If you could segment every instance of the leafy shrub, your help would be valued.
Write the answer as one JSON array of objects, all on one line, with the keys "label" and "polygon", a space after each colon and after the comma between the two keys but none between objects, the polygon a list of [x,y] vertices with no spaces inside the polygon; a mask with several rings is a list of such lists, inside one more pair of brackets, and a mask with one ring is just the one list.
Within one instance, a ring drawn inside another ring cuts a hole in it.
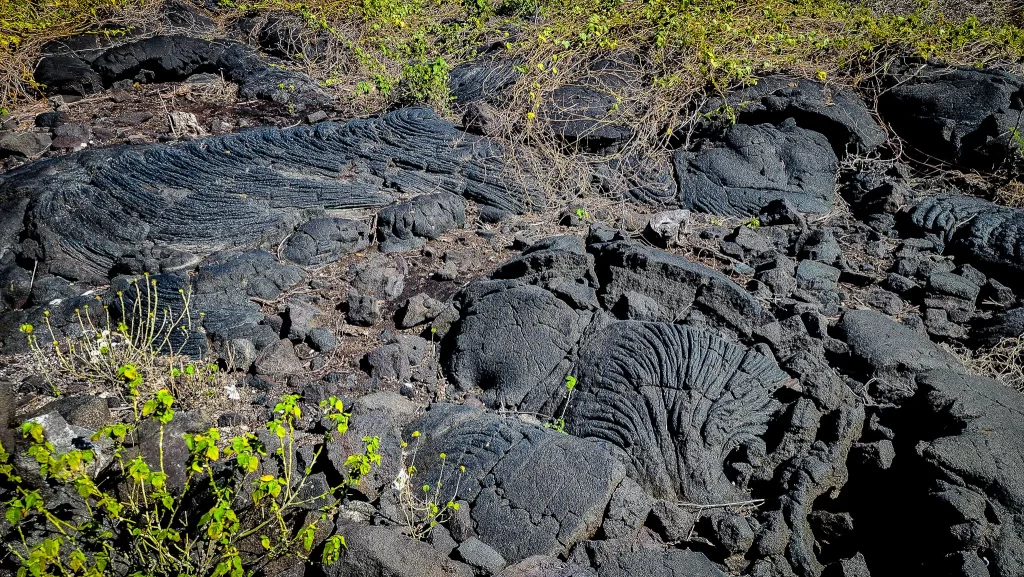
[{"label": "leafy shrub", "polygon": [[[350,475],[343,484],[312,495],[306,488],[320,451],[303,470],[296,463],[295,424],[302,414],[297,395],[284,396],[274,409],[274,418],[265,425],[278,446],[266,448],[253,433],[225,439],[217,428],[183,437],[189,452],[183,487],[171,487],[164,457],[167,431],[175,416],[173,396],[164,389],[145,402],[140,417],[158,424],[158,462],[146,461],[137,449],[141,422],[110,425],[91,437],[96,447],[58,452],[39,423],[27,422],[22,430],[29,443],[26,455],[48,491],[29,481],[7,452],[0,449],[0,475],[6,478],[15,495],[5,503],[5,515],[19,538],[6,544],[20,564],[18,576],[106,575],[240,577],[282,556],[307,560],[315,544],[318,526],[330,517],[349,484],[359,483],[359,474]],[[330,433],[344,434],[349,420],[340,401],[333,398],[321,404],[322,416],[333,424]],[[335,536],[325,543],[321,561],[334,562],[345,543],[343,537]],[[260,550],[258,556],[242,552]]]},{"label": "leafy shrub", "polygon": [[445,106],[449,98],[449,92],[447,83],[450,66],[443,58],[439,57],[430,62],[424,60],[406,65],[402,72],[402,90],[406,101],[434,103]]}]

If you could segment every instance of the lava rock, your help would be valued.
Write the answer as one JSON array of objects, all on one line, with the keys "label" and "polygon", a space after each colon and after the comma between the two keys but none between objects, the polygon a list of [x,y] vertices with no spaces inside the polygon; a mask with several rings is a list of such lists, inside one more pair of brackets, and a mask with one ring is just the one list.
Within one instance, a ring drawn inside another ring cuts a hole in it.
[{"label": "lava rock", "polygon": [[654,530],[667,542],[677,542],[686,541],[690,538],[698,520],[698,514],[694,511],[685,509],[672,502],[660,500],[653,502],[647,524]]},{"label": "lava rock", "polygon": [[49,403],[37,411],[33,412],[30,418],[56,412],[70,425],[86,429],[97,431],[109,425],[113,424],[111,414],[106,399],[91,395],[63,397]]},{"label": "lava rock", "polygon": [[461,560],[466,563],[481,570],[487,574],[492,575],[500,572],[507,564],[503,557],[494,549],[476,537],[472,537],[459,545],[457,549],[458,554]]},{"label": "lava rock", "polygon": [[466,203],[462,198],[450,193],[439,193],[418,196],[409,202],[385,208],[378,213],[377,222],[377,234],[382,252],[401,252],[413,250],[424,245],[427,239],[434,239],[451,229],[465,226],[466,218]]},{"label": "lava rock", "polygon": [[410,328],[421,325],[432,320],[438,316],[445,305],[425,294],[421,293],[409,298],[399,313],[400,319],[396,322],[396,326],[403,329]]},{"label": "lava rock", "polygon": [[103,79],[92,67],[89,61],[74,55],[65,54],[44,56],[39,62],[34,73],[34,77],[37,82],[45,86],[45,93],[49,95],[57,94],[62,95],[86,96],[102,91],[104,87]]},{"label": "lava rock", "polygon": [[305,75],[277,66],[272,66],[249,47],[240,43],[228,41],[211,41],[179,35],[162,35],[126,43],[110,48],[92,62],[92,69],[102,78],[105,85],[127,79],[143,82],[163,82],[183,80],[197,73],[222,71],[227,79],[239,84],[239,95],[244,98],[255,98],[289,104],[299,112],[311,107],[327,107],[330,103],[330,98],[323,89]]},{"label": "lava rock", "polygon": [[807,259],[820,262],[828,265],[832,265],[836,263],[842,255],[842,250],[831,229],[819,229],[810,232],[800,249],[797,256],[800,260]]},{"label": "lava rock", "polygon": [[350,324],[362,326],[373,326],[381,322],[383,317],[380,302],[375,297],[361,294],[356,291],[350,291],[348,297],[348,309],[346,317]]},{"label": "lava rock", "polygon": [[[357,120],[344,125],[326,123],[283,130],[265,128],[173,146],[113,147],[68,155],[0,175],[0,251],[19,244],[34,245],[47,255],[39,263],[39,274],[59,271],[65,279],[106,279],[115,262],[149,244],[169,248],[212,251],[229,247],[279,246],[308,211],[376,207],[390,203],[385,181],[404,190],[436,190],[438,178],[465,196],[487,204],[486,197],[507,199],[489,204],[520,213],[530,193],[507,195],[508,183],[488,179],[497,167],[496,143],[467,136],[425,109],[412,107],[373,120]],[[400,168],[384,169],[395,158],[404,159]],[[86,196],[91,200],[80,207],[75,199]]]},{"label": "lava rock", "polygon": [[647,295],[660,305],[667,315],[659,321],[673,322],[687,320],[687,314],[702,313],[704,317],[703,324],[715,328],[723,328],[745,335],[751,334],[754,328],[768,322],[770,316],[751,295],[724,275],[707,267],[667,253],[626,241],[592,244],[590,250],[594,256],[595,273],[601,283],[600,300],[606,309],[613,309],[627,291]]},{"label": "lava rock", "polygon": [[683,209],[657,213],[651,216],[647,226],[650,234],[660,242],[661,246],[676,246],[682,239],[682,234],[685,233],[687,223],[690,217],[690,211]]},{"label": "lava rock", "polygon": [[[827,137],[838,157],[842,157],[848,153],[868,153],[886,141],[886,134],[873,117],[865,103],[851,90],[806,79],[790,77],[783,75],[774,75],[758,79],[756,84],[728,96],[727,101],[737,112],[737,121],[746,124],[771,123],[778,124],[792,117],[800,127],[822,133]],[[714,101],[708,105],[710,110],[717,108],[720,104]]]},{"label": "lava rock", "polygon": [[[918,375],[918,408],[910,418],[925,418],[934,423],[948,423],[948,427],[937,428],[934,439],[919,442],[916,452],[937,490],[930,494],[932,503],[953,509],[949,525],[934,527],[936,533],[951,535],[956,529],[955,523],[965,521],[978,527],[979,543],[965,543],[961,551],[933,550],[930,557],[937,567],[940,559],[960,557],[981,566],[979,555],[985,555],[988,574],[1000,577],[1020,574],[1024,569],[1024,532],[1014,520],[1020,513],[1024,485],[1018,472],[1023,468],[1020,429],[1024,414],[1024,396],[994,380],[969,376],[946,370],[934,370]],[[946,538],[946,544],[957,543],[956,538]]]},{"label": "lava rock", "polygon": [[1006,158],[1014,146],[1009,137],[1012,128],[1018,125],[1024,106],[1019,96],[1024,87],[1024,78],[1000,71],[961,67],[917,66],[879,98],[879,112],[898,135],[920,151],[943,160],[978,168],[990,167]]},{"label": "lava rock", "polygon": [[347,545],[345,552],[335,564],[322,567],[326,577],[453,577],[473,577],[473,570],[467,566],[444,557],[430,545],[405,536],[398,527],[374,526],[341,522],[336,527],[335,534],[344,537]]},{"label": "lava rock", "polygon": [[0,132],[0,153],[13,154],[31,158],[43,153],[50,148],[52,141],[49,135],[43,133],[29,132]]},{"label": "lava rock", "polygon": [[52,130],[54,138],[52,142],[52,147],[56,149],[77,149],[88,145],[93,137],[92,129],[89,125],[81,124],[62,124]]},{"label": "lava rock", "polygon": [[264,348],[254,362],[257,375],[276,376],[299,374],[306,370],[305,364],[297,355],[293,344],[288,339],[281,339],[276,343]]},{"label": "lava rock", "polygon": [[390,258],[379,255],[353,264],[348,271],[351,287],[363,294],[386,300],[393,300],[399,297],[403,292],[407,265],[401,257]]},{"label": "lava rock", "polygon": [[355,253],[369,247],[369,228],[361,222],[338,218],[321,218],[308,221],[300,226],[286,242],[282,252],[283,257],[294,263],[305,266],[319,266],[337,261],[342,255]]},{"label": "lava rock", "polygon": [[[515,563],[533,555],[561,555],[597,531],[612,493],[625,475],[622,465],[595,444],[542,427],[461,406],[435,404],[424,416],[406,427],[406,439],[411,440],[411,431],[420,431],[418,455],[437,455],[443,452],[457,461],[443,466],[440,458],[426,459],[417,463],[419,482],[440,488],[442,503],[454,498],[455,476],[461,475],[458,496],[469,503],[478,539],[496,550],[505,561]],[[457,472],[460,465],[466,468],[465,474]],[[535,482],[541,475],[546,479],[543,483]]]},{"label": "lava rock", "polygon": [[612,495],[602,526],[603,533],[610,539],[628,538],[635,537],[647,519],[652,508],[653,502],[640,485],[631,479],[627,478],[623,480]]},{"label": "lava rock", "polygon": [[307,332],[306,340],[315,351],[323,353],[329,353],[335,350],[339,345],[338,340],[333,331],[325,327],[314,327]]},{"label": "lava rock", "polygon": [[910,220],[921,232],[937,234],[944,243],[947,251],[963,257],[974,265],[995,273],[1009,276],[1024,271],[1024,265],[1018,257],[1024,250],[1024,220],[1021,209],[1000,206],[981,198],[947,194],[926,198],[910,210]]},{"label": "lava rock", "polygon": [[614,122],[613,116],[619,102],[615,95],[598,87],[575,85],[566,85],[555,88],[539,112],[539,117],[545,121],[555,136],[567,146],[593,153],[612,154],[633,137],[634,131],[629,125]]},{"label": "lava rock", "polygon": [[679,202],[683,207],[707,213],[735,216],[756,216],[772,201],[786,199],[800,212],[824,213],[831,209],[838,161],[827,140],[822,134],[797,127],[793,121],[787,121],[778,126],[767,124],[752,126],[738,123],[727,130],[720,146],[701,149],[695,152],[679,150],[674,157],[680,195]]},{"label": "lava rock", "polygon": [[515,70],[515,63],[495,58],[490,54],[485,54],[480,58],[474,59],[454,67],[449,74],[449,87],[458,104],[466,104],[476,101],[481,101],[496,104],[501,100],[504,90],[514,84],[520,76],[519,72]]},{"label": "lava rock", "polygon": [[475,134],[492,137],[497,137],[501,136],[501,115],[497,109],[485,102],[472,102],[466,107],[466,111],[463,116],[463,125],[466,130]]},{"label": "lava rock", "polygon": [[831,290],[835,289],[839,280],[841,273],[839,269],[820,262],[809,260],[803,260],[798,264],[795,275],[798,287],[814,291]]},{"label": "lava rock", "polygon": [[[485,388],[484,401],[492,407],[519,406],[542,382],[555,387],[560,386],[569,370],[569,364],[565,357],[581,339],[593,314],[577,310],[547,290],[515,280],[490,280],[471,282],[459,297],[461,303],[461,317],[450,336],[452,349],[448,357],[449,381],[463,391],[478,387]],[[508,327],[525,327],[520,330],[508,330]]]},{"label": "lava rock", "polygon": [[50,128],[54,128],[66,122],[67,114],[53,110],[41,113],[35,117],[34,122],[37,127]]},{"label": "lava rock", "polygon": [[856,361],[851,367],[866,377],[907,383],[907,377],[911,382],[917,373],[932,369],[949,369],[960,366],[953,356],[930,341],[926,336],[898,323],[876,311],[866,310],[854,310],[844,313],[837,326],[839,336],[847,343],[851,356]]},{"label": "lava rock", "polygon": [[717,567],[702,553],[686,549],[671,549],[667,550],[643,550],[615,555],[598,566],[598,577],[678,577],[684,575],[699,575],[703,577],[726,577],[727,574]]},{"label": "lava rock", "polygon": [[[586,386],[577,391],[565,416],[567,432],[580,437],[598,439],[618,448],[629,458],[629,475],[655,497],[673,501],[707,503],[743,499],[743,490],[725,477],[724,462],[734,448],[749,444],[756,453],[776,405],[772,395],[788,378],[771,359],[737,345],[727,343],[712,334],[680,325],[626,321],[614,323],[589,339],[580,352],[572,374]],[[562,393],[554,390],[547,405],[525,405],[524,409],[550,413],[561,400]],[[692,416],[684,422],[673,417],[683,412]],[[606,418],[610,407],[618,417]]]}]

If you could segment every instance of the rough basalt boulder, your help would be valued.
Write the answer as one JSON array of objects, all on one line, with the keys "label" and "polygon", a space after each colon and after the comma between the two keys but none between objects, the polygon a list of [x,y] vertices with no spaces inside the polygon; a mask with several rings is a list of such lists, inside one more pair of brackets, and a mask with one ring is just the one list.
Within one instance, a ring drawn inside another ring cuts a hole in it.
[{"label": "rough basalt boulder", "polygon": [[621,306],[620,302],[631,293],[648,296],[659,305],[657,317],[648,319],[670,322],[683,321],[696,310],[706,317],[702,322],[747,335],[751,334],[753,329],[769,321],[771,316],[749,293],[724,275],[705,266],[665,252],[627,241],[614,241],[591,245],[590,250],[594,255],[596,273],[600,282],[599,298],[606,308],[614,310]]},{"label": "rough basalt boulder", "polygon": [[929,371],[918,376],[918,396],[915,401],[927,415],[916,413],[933,433],[917,444],[916,451],[933,482],[929,488],[929,496],[948,524],[944,546],[954,542],[953,551],[944,551],[944,564],[934,558],[933,565],[952,567],[952,575],[1007,577],[1024,574],[1024,395],[994,380],[968,376],[953,371]]},{"label": "rough basalt boulder", "polygon": [[995,316],[991,319],[981,322],[972,335],[982,346],[994,346],[1004,339],[1015,339],[1024,336],[1024,308],[1014,308]]},{"label": "rough basalt boulder", "polygon": [[784,199],[801,212],[824,213],[831,209],[835,185],[838,160],[827,139],[823,134],[799,127],[793,120],[787,120],[779,125],[765,124],[754,125],[736,124],[727,130],[721,142],[693,151],[679,150],[674,157],[679,194],[679,204],[686,208],[708,213],[735,216],[756,216],[771,202]]},{"label": "rough basalt boulder", "polygon": [[[834,151],[840,158],[847,153],[868,153],[886,141],[886,134],[874,118],[863,100],[849,89],[829,86],[814,80],[777,75],[758,79],[756,84],[730,95],[726,101],[736,110],[738,122],[752,125],[764,123],[778,124],[789,118],[793,118],[799,127],[824,134],[832,145]],[[720,104],[713,101],[708,107],[713,110]]]},{"label": "rough basalt boulder", "polygon": [[326,577],[473,577],[474,573],[471,567],[447,558],[430,545],[407,536],[398,527],[373,526],[351,523],[338,523],[334,534],[344,537],[347,545],[343,550],[340,558],[334,565],[317,565],[311,574]]},{"label": "rough basalt boulder", "polygon": [[922,233],[934,233],[944,240],[946,252],[965,258],[969,263],[997,275],[1011,277],[1024,271],[1024,210],[998,205],[980,198],[950,194],[945,194],[925,199],[910,210],[910,222]]},{"label": "rough basalt boulder", "polygon": [[674,324],[627,321],[611,324],[584,345],[573,372],[579,383],[566,412],[566,430],[575,436],[602,440],[628,454],[632,477],[656,498],[705,504],[734,501],[747,497],[724,474],[726,458],[747,444],[761,445],[751,454],[764,454],[763,435],[774,412],[781,406],[771,395],[789,377],[770,359],[738,345],[728,343],[710,333]]},{"label": "rough basalt boulder", "polygon": [[437,193],[418,196],[407,202],[385,208],[378,213],[377,222],[377,239],[383,252],[400,252],[413,250],[424,245],[427,240],[434,239],[452,229],[465,226],[466,220],[466,203],[464,199],[452,193]]},{"label": "rough basalt boulder", "polygon": [[1010,136],[1012,129],[1019,126],[1024,109],[1024,78],[1001,71],[927,65],[923,67],[913,67],[896,77],[897,84],[883,93],[879,101],[879,112],[894,131],[919,151],[944,160],[976,168],[989,168],[1006,160],[1015,145]]},{"label": "rough basalt boulder", "polygon": [[468,390],[473,387],[485,388],[484,401],[495,407],[520,406],[532,393],[544,397],[544,392],[534,393],[539,384],[558,385],[568,373],[570,362],[567,358],[576,347],[593,317],[593,313],[577,310],[547,290],[515,280],[495,280],[472,282],[461,296],[461,318],[452,329],[448,366],[450,379],[459,389]]},{"label": "rough basalt boulder", "polygon": [[221,40],[213,41],[179,35],[159,35],[111,47],[99,54],[81,55],[64,51],[44,56],[35,72],[36,81],[46,85],[48,94],[90,94],[121,80],[144,82],[181,81],[194,74],[202,73],[223,74],[226,79],[239,85],[239,95],[243,98],[256,98],[286,104],[299,111],[330,106],[331,97],[307,76],[270,63],[249,47],[238,42]]},{"label": "rough basalt boulder", "polygon": [[341,255],[354,253],[369,247],[369,228],[359,221],[337,218],[317,218],[309,221],[298,227],[294,234],[289,237],[282,250],[282,257],[299,265],[312,266],[328,264],[337,260]]},{"label": "rough basalt boulder", "polygon": [[500,265],[490,275],[492,279],[517,279],[527,283],[543,286],[548,286],[558,281],[585,281],[596,286],[596,280],[593,270],[595,257],[587,252],[587,248],[582,238],[571,235],[562,235],[543,239],[523,250],[521,254]]},{"label": "rough basalt boulder", "polygon": [[957,366],[956,359],[949,353],[935,344],[923,333],[897,323],[890,318],[876,311],[864,309],[849,311],[844,314],[837,325],[838,336],[846,342],[854,362],[851,366],[856,374],[866,379],[878,379],[902,383],[909,386],[919,372],[935,369],[947,369]]},{"label": "rough basalt boulder", "polygon": [[709,561],[703,553],[687,549],[671,549],[669,550],[641,550],[613,555],[599,566],[597,573],[599,577],[726,577],[726,573]]},{"label": "rough basalt boulder", "polygon": [[[416,445],[417,463],[416,485],[441,486],[441,503],[457,497],[469,503],[476,533],[480,540],[493,548],[509,563],[515,563],[534,555],[562,556],[576,544],[592,536],[598,529],[613,491],[625,476],[625,467],[596,444],[509,416],[483,412],[469,407],[435,403],[424,416],[406,427],[406,440]],[[421,438],[411,438],[412,431],[421,431]],[[439,458],[441,453],[446,453],[446,461]]]}]

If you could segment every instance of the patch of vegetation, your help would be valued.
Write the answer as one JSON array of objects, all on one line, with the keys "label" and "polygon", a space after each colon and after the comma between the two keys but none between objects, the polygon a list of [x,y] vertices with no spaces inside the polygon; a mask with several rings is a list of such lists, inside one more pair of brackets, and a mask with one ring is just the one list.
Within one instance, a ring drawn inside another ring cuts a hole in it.
[{"label": "patch of vegetation", "polygon": [[994,201],[1005,206],[1020,208],[1024,208],[1024,183],[1020,182],[1016,180],[1012,180],[996,190]]},{"label": "patch of vegetation", "polygon": [[319,419],[327,428],[320,439],[304,434],[302,443],[316,442],[314,453],[299,461],[297,425],[303,413],[299,395],[285,395],[274,407],[263,440],[251,432],[226,438],[216,426],[201,433],[183,435],[173,424],[180,403],[174,391],[187,392],[220,380],[218,365],[193,361],[180,353],[192,332],[189,292],[182,290],[177,310],[160,301],[155,281],[147,275],[117,294],[115,311],[97,299],[96,311],[84,306],[76,311],[79,335],[62,341],[45,315],[48,340],[44,345],[32,324],[21,326],[39,367],[59,395],[61,383],[76,381],[91,386],[115,387],[133,411],[122,420],[100,428],[85,447],[70,444],[58,427],[50,431],[43,420],[29,420],[21,428],[27,446],[19,459],[0,446],[0,485],[6,498],[3,513],[11,526],[6,547],[19,567],[17,576],[54,577],[118,575],[184,577],[244,577],[284,557],[308,562],[316,547],[321,546],[320,563],[335,563],[346,545],[343,536],[323,536],[348,491],[381,463],[378,437],[364,436],[365,452],[347,458],[339,485],[328,487],[312,480],[324,444],[347,432],[350,416],[341,400],[332,397],[319,403]]},{"label": "patch of vegetation", "polygon": [[550,428],[564,434],[565,432],[565,415],[570,403],[573,392],[578,382],[576,377],[568,374],[565,379],[566,389],[566,396],[559,413],[558,417],[552,417],[543,425],[547,428]]},{"label": "patch of vegetation", "polygon": [[[885,65],[893,54],[938,58],[967,65],[1002,59],[1014,62],[1024,55],[1024,30],[1010,23],[987,24],[972,16],[955,22],[926,0],[909,14],[876,14],[861,3],[838,0],[759,0],[747,3],[730,0],[316,0],[307,3],[286,0],[221,0],[225,19],[262,12],[291,13],[301,18],[310,33],[332,39],[333,49],[314,57],[304,52],[298,60],[326,84],[345,87],[351,94],[360,82],[392,87],[404,81],[410,89],[397,94],[386,88],[366,103],[377,109],[410,98],[443,106],[443,93],[432,79],[446,69],[474,57],[477,47],[498,41],[506,55],[522,63],[524,72],[519,122],[530,112],[529,99],[541,99],[551,87],[580,79],[586,65],[596,57],[629,53],[640,57],[641,84],[633,88],[649,93],[651,113],[659,102],[686,102],[678,96],[709,88],[716,93],[770,71],[786,70],[828,82],[856,83]],[[25,90],[20,84],[31,79],[30,61],[17,57],[30,54],[43,40],[126,22],[125,14],[159,4],[157,0],[57,0],[41,4],[27,0],[11,0],[0,4],[0,49],[8,61],[17,61],[20,69],[9,68],[4,71],[9,90],[0,100],[2,107]],[[623,93],[620,108],[628,112],[633,95]],[[662,138],[671,126],[657,122]]]},{"label": "patch of vegetation", "polygon": [[[416,464],[421,436],[420,431],[415,431],[411,434],[412,440],[412,447],[408,465],[403,468],[394,482],[394,486],[398,494],[400,506],[406,531],[412,538],[425,539],[437,525],[447,521],[461,506],[457,502],[460,484],[466,468],[460,464],[449,470],[448,455],[442,452],[438,456],[441,466],[435,485],[426,484],[418,485],[417,478],[418,471]],[[450,477],[456,475],[451,499],[445,500],[441,497],[445,485],[445,477],[446,469]],[[401,446],[404,456],[410,444],[403,440]]]},{"label": "patch of vegetation", "polygon": [[995,345],[974,350],[962,346],[946,345],[970,371],[979,375],[993,378],[1024,393],[1024,335],[1016,337],[1000,339]]},{"label": "patch of vegetation", "polygon": [[42,2],[35,0],[3,0],[0,4],[0,108],[10,107],[19,100],[37,95],[40,88],[33,79],[34,66],[39,47],[47,41],[89,31],[109,37],[123,35],[128,28],[144,21],[149,7],[156,5],[159,1],[148,0],[49,0]]},{"label": "patch of vegetation", "polygon": [[31,324],[21,325],[21,332],[25,334],[39,374],[44,377],[58,396],[68,381],[113,385],[123,400],[138,399],[144,385],[153,390],[165,388],[173,392],[178,398],[189,397],[218,383],[221,377],[216,362],[194,360],[182,354],[194,334],[193,320],[194,314],[190,307],[191,293],[179,289],[180,302],[173,306],[161,301],[155,280],[146,275],[132,282],[127,290],[117,292],[115,311],[97,295],[94,308],[87,304],[75,310],[78,336],[62,339],[55,332],[49,311],[44,311],[45,335],[40,338],[40,331]]},{"label": "patch of vegetation", "polygon": [[[175,417],[175,400],[169,391],[161,390],[145,402],[136,422],[107,426],[92,436],[93,448],[58,451],[40,423],[29,421],[21,429],[29,444],[25,456],[30,466],[15,466],[13,457],[0,447],[0,473],[15,495],[5,503],[5,516],[17,538],[5,545],[19,564],[18,577],[130,575],[190,577],[242,577],[284,556],[306,561],[318,542],[318,528],[331,518],[348,485],[360,482],[358,474],[350,476],[341,486],[318,490],[308,483],[320,451],[302,469],[296,464],[295,426],[302,413],[297,395],[284,396],[273,409],[273,420],[265,424],[277,446],[266,447],[252,433],[224,439],[217,428],[183,437],[189,453],[181,486],[173,486],[165,451],[170,440],[168,429]],[[158,424],[156,461],[144,457],[137,448],[144,419]],[[332,399],[322,404],[323,417],[336,425],[328,434],[346,432],[348,415],[339,401]],[[338,535],[325,542],[321,562],[335,562],[345,539]]]}]

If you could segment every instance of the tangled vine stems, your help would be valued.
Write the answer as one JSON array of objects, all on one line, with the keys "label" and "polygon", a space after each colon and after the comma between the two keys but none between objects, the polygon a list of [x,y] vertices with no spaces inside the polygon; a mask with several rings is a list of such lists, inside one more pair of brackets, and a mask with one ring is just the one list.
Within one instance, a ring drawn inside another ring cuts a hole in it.
[{"label": "tangled vine stems", "polygon": [[[35,463],[40,479],[79,505],[69,514],[49,505],[38,483],[29,483],[14,467],[11,456],[0,445],[0,475],[13,489],[14,497],[5,502],[5,516],[17,532],[19,542],[6,544],[19,565],[18,577],[96,577],[110,575],[197,577],[244,577],[270,560],[286,556],[307,560],[314,546],[317,525],[334,514],[338,501],[315,508],[314,504],[342,498],[348,486],[359,482],[355,476],[314,496],[301,496],[321,451],[317,451],[302,473],[295,469],[295,424],[302,414],[298,395],[284,396],[274,408],[274,419],[265,426],[279,441],[274,453],[280,473],[258,475],[268,454],[255,435],[247,434],[224,440],[217,428],[183,437],[189,453],[183,486],[172,489],[164,460],[165,430],[175,417],[174,399],[169,391],[163,389],[143,404],[140,415],[159,424],[159,458],[156,464],[147,462],[136,448],[136,425],[116,424],[104,428],[91,437],[98,447],[107,444],[111,448],[99,452],[93,448],[58,452],[39,423],[29,421],[21,429],[30,446],[25,454]],[[349,415],[340,400],[332,398],[320,404],[322,416],[333,425],[328,435],[346,433]],[[346,541],[338,534],[325,541],[321,562],[334,563]],[[318,510],[318,517],[295,528],[296,512]],[[257,541],[264,552],[257,560],[241,554]],[[48,536],[40,540],[32,530],[43,526]],[[192,511],[203,511],[197,521]]]}]

